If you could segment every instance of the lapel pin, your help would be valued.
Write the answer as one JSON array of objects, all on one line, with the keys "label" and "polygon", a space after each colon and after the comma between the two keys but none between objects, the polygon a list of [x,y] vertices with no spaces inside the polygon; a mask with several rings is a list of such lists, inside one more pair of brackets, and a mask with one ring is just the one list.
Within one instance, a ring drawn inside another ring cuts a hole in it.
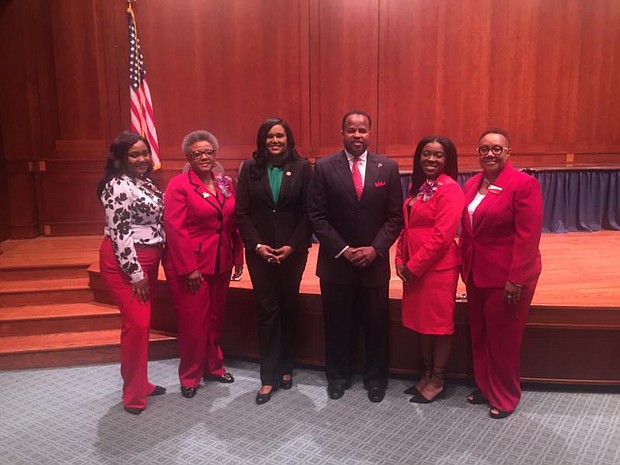
[{"label": "lapel pin", "polygon": [[286,176],[291,176],[292,175],[291,171],[286,171]]},{"label": "lapel pin", "polygon": [[206,192],[202,192],[204,193],[202,194],[203,198],[207,199],[210,195],[210,194]]},{"label": "lapel pin", "polygon": [[499,195],[503,189],[501,187],[493,185],[489,185],[488,189],[488,193],[489,192],[495,195]]}]

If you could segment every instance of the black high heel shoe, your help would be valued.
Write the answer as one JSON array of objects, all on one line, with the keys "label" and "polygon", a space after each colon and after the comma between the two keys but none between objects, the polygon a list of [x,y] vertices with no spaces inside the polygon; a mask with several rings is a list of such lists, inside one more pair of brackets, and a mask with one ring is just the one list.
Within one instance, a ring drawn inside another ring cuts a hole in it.
[{"label": "black high heel shoe", "polygon": [[497,409],[499,408],[491,407],[490,411],[489,412],[490,417],[494,419],[502,419],[506,418],[511,415],[514,411],[504,411]]},{"label": "black high heel shoe", "polygon": [[477,389],[473,391],[467,396],[467,402],[473,405],[481,405],[487,403],[487,400],[485,396]]},{"label": "black high heel shoe", "polygon": [[278,389],[277,385],[274,384],[269,392],[265,394],[261,394],[260,389],[256,396],[255,400],[257,405],[261,405],[266,403],[270,401],[272,393],[273,394]]},{"label": "black high heel shoe", "polygon": [[[420,379],[424,378],[428,373],[429,379],[432,374],[432,363],[428,360],[423,360],[423,370],[420,376]],[[416,386],[417,383],[404,390],[403,393],[409,395],[420,395],[418,388]]]},{"label": "black high heel shoe", "polygon": [[443,399],[446,397],[446,387],[444,386],[441,391],[432,398],[430,399],[425,398],[421,393],[418,394],[411,397],[409,401],[413,403],[426,404],[432,403],[436,400]]},{"label": "black high heel shoe", "polygon": [[433,398],[429,399],[425,398],[421,393],[413,396],[410,400],[411,403],[427,404],[431,403],[437,400],[445,398],[446,394],[446,387],[444,383],[444,367],[433,367],[432,372],[431,379],[434,378],[438,380],[443,384],[442,388]]},{"label": "black high heel shoe", "polygon": [[278,383],[280,388],[287,390],[292,388],[293,386],[293,380],[291,375],[291,378],[288,380],[280,379],[279,383]]},{"label": "black high heel shoe", "polygon": [[192,398],[196,395],[197,391],[197,387],[191,387],[181,386],[181,393],[183,397],[188,398]]},{"label": "black high heel shoe", "polygon": [[128,413],[135,415],[137,415],[141,414],[144,409],[140,408],[128,407],[124,407],[124,410]]}]

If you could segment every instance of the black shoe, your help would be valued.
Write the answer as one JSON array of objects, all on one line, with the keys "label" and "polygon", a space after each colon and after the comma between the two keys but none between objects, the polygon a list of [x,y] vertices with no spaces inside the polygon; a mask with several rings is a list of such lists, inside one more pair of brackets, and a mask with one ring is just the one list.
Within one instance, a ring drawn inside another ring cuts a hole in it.
[{"label": "black shoe", "polygon": [[256,396],[256,403],[257,405],[261,405],[267,403],[271,398],[272,393],[274,393],[278,389],[276,385],[273,385],[271,391],[265,394],[261,394],[259,389],[259,391]]},{"label": "black shoe", "polygon": [[234,382],[235,380],[233,376],[230,372],[224,372],[223,374],[219,375],[206,375],[202,378],[205,382],[212,381],[216,381],[222,383],[229,384]]},{"label": "black shoe", "polygon": [[183,397],[188,398],[192,398],[196,395],[197,391],[197,387],[191,387],[181,386],[181,393]]},{"label": "black shoe", "polygon": [[155,386],[155,387],[152,392],[147,395],[150,396],[155,396],[162,395],[166,393],[166,388],[165,388],[161,386]]},{"label": "black shoe", "polygon": [[344,394],[346,389],[345,385],[335,384],[328,384],[327,391],[329,398],[334,399],[340,399]]},{"label": "black shoe", "polygon": [[368,388],[368,397],[371,402],[379,403],[380,402],[384,399],[385,393],[385,388],[382,388],[377,386],[373,386],[373,387]]},{"label": "black shoe", "polygon": [[291,389],[293,386],[293,381],[292,377],[288,380],[281,379],[278,384],[279,384],[279,387],[286,390]]},{"label": "black shoe", "polygon": [[415,385],[412,385],[412,386],[404,390],[403,393],[409,395],[419,395],[419,392]]},{"label": "black shoe", "polygon": [[514,412],[512,411],[503,411],[498,409],[494,407],[492,407],[489,412],[490,417],[494,419],[503,419],[509,416]]},{"label": "black shoe", "polygon": [[141,414],[144,409],[140,408],[128,407],[124,407],[124,410],[128,413],[135,415],[137,415]]},{"label": "black shoe", "polygon": [[469,403],[475,405],[479,405],[487,403],[487,399],[484,396],[480,391],[476,389],[476,390],[472,391],[467,397],[468,404]]},{"label": "black shoe", "polygon": [[425,398],[421,393],[417,393],[419,394],[413,396],[410,400],[410,402],[415,403],[424,404],[428,404],[440,399],[445,398],[446,392],[446,387],[444,386],[441,391],[432,398],[430,399]]}]

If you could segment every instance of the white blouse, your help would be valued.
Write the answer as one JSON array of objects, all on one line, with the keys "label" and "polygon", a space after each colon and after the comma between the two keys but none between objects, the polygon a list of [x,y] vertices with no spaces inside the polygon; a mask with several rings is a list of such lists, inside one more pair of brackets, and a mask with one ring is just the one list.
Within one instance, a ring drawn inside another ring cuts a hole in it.
[{"label": "white blouse", "polygon": [[105,221],[104,234],[111,238],[114,251],[120,267],[130,278],[131,282],[134,283],[144,279],[144,273],[138,261],[135,245],[147,245],[156,246],[165,244],[165,235],[162,218],[163,210],[163,194],[150,179],[135,178],[124,175],[109,180],[106,184],[101,195],[101,199],[105,212]]},{"label": "white blouse", "polygon": [[480,204],[485,197],[486,194],[484,194],[476,193],[476,195],[472,201],[468,206],[467,208],[471,225],[473,226],[473,215],[476,209]]}]

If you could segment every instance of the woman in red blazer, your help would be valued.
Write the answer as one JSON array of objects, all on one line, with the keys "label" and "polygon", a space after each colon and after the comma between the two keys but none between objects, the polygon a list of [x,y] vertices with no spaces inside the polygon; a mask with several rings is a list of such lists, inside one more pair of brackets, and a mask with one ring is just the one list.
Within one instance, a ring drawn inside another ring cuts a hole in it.
[{"label": "woman in red blazer", "polygon": [[224,369],[222,352],[219,345],[229,283],[233,266],[237,277],[242,273],[242,247],[234,215],[235,202],[231,177],[213,173],[218,145],[217,139],[208,131],[194,131],[184,138],[182,148],[191,167],[189,171],[180,174],[169,180],[164,199],[164,224],[168,240],[168,246],[163,263],[178,323],[178,335],[180,362],[179,371],[182,396],[189,398],[194,397],[201,378],[226,383],[234,382],[233,376]]},{"label": "woman in red blazer", "polygon": [[455,294],[461,262],[461,257],[455,239],[464,204],[462,190],[456,181],[458,172],[456,147],[448,138],[437,136],[427,136],[418,143],[414,155],[414,167],[412,184],[403,208],[405,225],[397,243],[396,270],[403,283],[402,317],[403,325],[419,334],[424,370],[419,381],[404,392],[413,396],[409,401],[419,403],[429,403],[444,395],[444,372],[450,352],[454,327]]},{"label": "woman in red blazer", "polygon": [[466,398],[472,404],[490,404],[490,417],[497,419],[505,418],[514,411],[521,397],[519,355],[529,308],[541,270],[539,243],[542,229],[543,207],[541,189],[536,179],[513,168],[508,161],[511,151],[509,136],[503,129],[494,128],[484,132],[480,137],[478,151],[482,172],[469,180],[465,187],[465,201],[467,206],[463,213],[462,228],[459,245],[463,255],[463,277],[467,290],[475,380],[478,388]]}]

